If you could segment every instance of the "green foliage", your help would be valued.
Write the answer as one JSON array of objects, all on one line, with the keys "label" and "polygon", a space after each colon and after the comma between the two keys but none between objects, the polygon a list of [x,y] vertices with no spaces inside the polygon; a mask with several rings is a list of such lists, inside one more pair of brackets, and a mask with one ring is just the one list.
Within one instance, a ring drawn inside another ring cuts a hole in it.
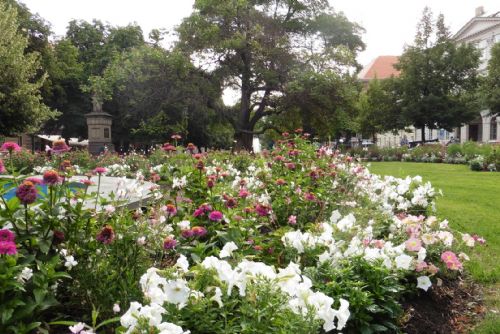
[{"label": "green foliage", "polygon": [[[265,117],[279,113],[277,101],[287,85],[301,75],[302,70],[320,73],[329,69],[338,72],[340,68],[353,66],[355,53],[364,47],[359,36],[361,31],[359,26],[350,22],[341,14],[334,13],[325,0],[277,1],[224,1],[201,0],[195,1],[193,14],[185,19],[178,29],[180,37],[179,48],[200,57],[202,61],[215,65],[214,72],[220,79],[224,87],[238,87],[241,93],[239,103],[234,106],[221,109],[235,129],[236,149],[251,149],[253,133],[265,131],[275,126],[264,121]],[[295,39],[299,41],[294,44],[305,46],[314,43],[315,48],[297,47],[291,42]],[[329,113],[336,108],[330,107]]]},{"label": "green foliage", "polygon": [[481,92],[485,106],[490,109],[491,114],[500,113],[500,43],[496,43],[491,50],[491,57],[488,63],[487,70],[487,74],[482,84],[481,88]]},{"label": "green foliage", "polygon": [[0,133],[5,135],[36,131],[47,120],[55,117],[58,113],[49,109],[42,101],[40,90],[46,77],[37,78],[37,72],[40,67],[39,57],[37,53],[24,54],[29,41],[19,33],[18,28],[17,13],[16,8],[7,4],[2,0],[0,4],[0,38],[0,80]]},{"label": "green foliage", "polygon": [[401,100],[405,119],[419,129],[430,128],[444,128],[450,130],[454,127],[460,126],[476,117],[480,108],[473,93],[478,85],[477,68],[479,64],[479,52],[471,44],[462,44],[458,45],[450,38],[450,34],[445,25],[443,16],[439,15],[435,24],[430,9],[426,8],[418,28],[414,44],[406,48],[396,67],[401,71],[399,82],[402,92]]},{"label": "green foliage", "polygon": [[355,258],[348,261],[343,261],[333,266],[326,264],[316,268],[308,268],[304,271],[313,280],[313,284],[322,291],[335,299],[342,298],[348,298],[350,303],[350,310],[351,314],[348,324],[344,332],[353,333],[398,332],[398,322],[403,310],[399,302],[404,289],[397,276],[380,263],[374,265],[361,258]]}]

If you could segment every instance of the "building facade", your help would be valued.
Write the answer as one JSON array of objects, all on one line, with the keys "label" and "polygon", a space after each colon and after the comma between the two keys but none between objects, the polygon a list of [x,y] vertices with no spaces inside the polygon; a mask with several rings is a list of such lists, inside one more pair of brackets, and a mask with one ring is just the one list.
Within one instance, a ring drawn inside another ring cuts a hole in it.
[{"label": "building facade", "polygon": [[[486,74],[488,62],[491,56],[491,49],[495,43],[500,43],[500,12],[487,15],[482,7],[476,8],[475,16],[460,29],[452,38],[458,43],[470,43],[475,45],[481,52],[481,62],[479,68],[480,74]],[[475,120],[455,130],[455,136],[461,143],[469,140],[487,143],[500,143],[500,115],[493,115],[487,110],[483,110]]]}]

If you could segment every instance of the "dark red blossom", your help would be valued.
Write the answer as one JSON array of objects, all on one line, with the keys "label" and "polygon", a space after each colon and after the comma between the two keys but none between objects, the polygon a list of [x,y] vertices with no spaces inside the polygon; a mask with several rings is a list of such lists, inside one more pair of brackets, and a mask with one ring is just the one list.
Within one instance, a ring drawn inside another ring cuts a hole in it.
[{"label": "dark red blossom", "polygon": [[169,236],[164,239],[163,248],[166,250],[170,250],[175,248],[177,244],[177,242],[173,237]]},{"label": "dark red blossom", "polygon": [[56,170],[50,170],[48,171],[46,171],[43,175],[43,182],[48,185],[54,185],[60,182],[60,177]]},{"label": "dark red blossom", "polygon": [[98,241],[104,244],[110,244],[114,241],[115,237],[115,233],[113,229],[110,225],[105,225],[102,230],[98,233],[96,237],[97,241]]}]

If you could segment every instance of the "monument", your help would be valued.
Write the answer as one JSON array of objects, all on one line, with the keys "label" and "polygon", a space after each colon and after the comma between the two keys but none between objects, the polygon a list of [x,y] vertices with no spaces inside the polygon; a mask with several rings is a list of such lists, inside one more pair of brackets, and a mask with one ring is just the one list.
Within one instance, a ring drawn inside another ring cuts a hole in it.
[{"label": "monument", "polygon": [[85,115],[87,120],[88,132],[88,149],[91,154],[100,154],[106,151],[113,151],[113,147],[111,135],[112,116],[102,110],[102,101],[95,92],[92,96],[92,102],[93,108],[92,112]]}]

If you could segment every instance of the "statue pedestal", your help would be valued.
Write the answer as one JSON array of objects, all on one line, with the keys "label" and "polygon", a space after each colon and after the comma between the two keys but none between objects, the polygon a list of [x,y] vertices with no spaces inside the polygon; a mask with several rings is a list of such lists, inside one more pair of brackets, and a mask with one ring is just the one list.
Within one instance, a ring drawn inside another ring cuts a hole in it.
[{"label": "statue pedestal", "polygon": [[103,153],[106,149],[111,152],[114,151],[111,134],[112,116],[109,114],[101,111],[96,113],[95,111],[85,115],[87,120],[88,132],[88,149],[90,153],[95,155]]}]

